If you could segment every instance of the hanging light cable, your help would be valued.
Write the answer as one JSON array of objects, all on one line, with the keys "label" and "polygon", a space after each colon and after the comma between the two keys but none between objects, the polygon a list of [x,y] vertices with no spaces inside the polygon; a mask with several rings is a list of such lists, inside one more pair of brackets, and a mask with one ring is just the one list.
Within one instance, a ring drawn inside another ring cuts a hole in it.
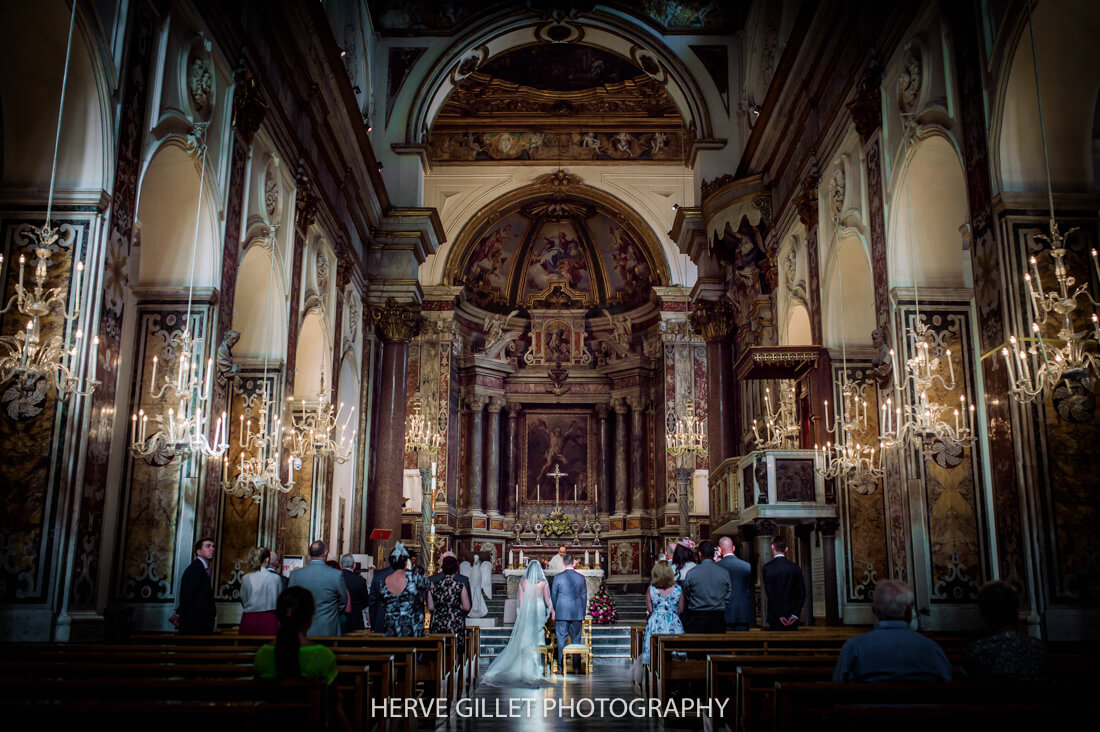
[{"label": "hanging light cable", "polygon": [[[98,336],[93,337],[90,352],[90,372],[86,378],[81,367],[82,329],[76,328],[71,334],[43,336],[43,319],[56,311],[62,315],[62,331],[80,316],[80,296],[84,286],[85,274],[84,262],[78,260],[75,267],[74,297],[70,309],[65,286],[46,287],[51,257],[67,242],[61,242],[61,227],[52,226],[52,205],[55,189],[61,128],[70,64],[77,2],[72,5],[66,50],[45,221],[40,228],[30,227],[29,238],[33,240],[35,263],[33,272],[34,288],[32,293],[24,286],[25,254],[19,254],[19,278],[15,294],[0,311],[0,316],[15,307],[18,314],[29,318],[25,326],[12,336],[0,336],[0,345],[8,352],[0,358],[0,384],[16,380],[4,393],[3,399],[8,405],[6,410],[12,418],[32,416],[40,412],[36,405],[44,399],[45,391],[52,388],[60,401],[65,401],[71,395],[86,397],[93,393],[99,382],[95,380]],[[0,273],[7,274],[0,253]]]},{"label": "hanging light cable", "polygon": [[[1062,234],[1056,221],[1038,65],[1037,48],[1030,0],[1027,7],[1049,210],[1049,234],[1036,234],[1034,239],[1049,244],[1056,289],[1045,290],[1035,254],[1029,257],[1030,272],[1026,267],[1023,275],[1026,307],[1030,325],[1028,333],[1020,337],[1010,336],[1011,351],[1002,347],[1001,354],[1005,360],[1011,395],[1018,401],[1027,403],[1053,396],[1083,396],[1084,391],[1094,392],[1097,378],[1100,374],[1100,319],[1096,313],[1099,304],[1088,291],[1088,282],[1076,286],[1076,279],[1067,272],[1065,260],[1067,254],[1066,239],[1077,231],[1076,227]],[[1059,329],[1056,338],[1044,338],[1043,331],[1051,315],[1057,320]],[[1100,265],[1097,248],[1090,251],[1093,268],[1100,282]],[[1087,313],[1085,304],[1078,310],[1082,295],[1091,307],[1092,313]]]}]

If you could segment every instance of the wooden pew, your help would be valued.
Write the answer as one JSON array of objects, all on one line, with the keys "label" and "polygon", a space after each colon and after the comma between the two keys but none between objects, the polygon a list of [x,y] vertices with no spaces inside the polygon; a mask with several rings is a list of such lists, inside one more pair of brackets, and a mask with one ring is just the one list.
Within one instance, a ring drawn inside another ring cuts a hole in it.
[{"label": "wooden pew", "polygon": [[786,656],[780,653],[763,655],[712,655],[708,657],[707,693],[710,698],[727,698],[731,701],[724,709],[724,716],[715,715],[703,721],[706,730],[768,730],[772,716],[774,684],[778,681],[830,681],[836,656]]},{"label": "wooden pew", "polygon": [[956,682],[942,684],[844,683],[798,683],[780,682],[775,685],[775,731],[780,732],[811,729],[875,730],[887,725],[892,731],[925,730],[932,729],[941,732],[981,729],[1026,729],[1089,718],[1100,710],[1100,699],[1094,694],[1090,680],[1079,680],[1075,683],[1039,684],[1034,683],[988,684]]},{"label": "wooden pew", "polygon": [[61,724],[77,724],[82,728],[99,723],[108,729],[117,726],[119,720],[154,719],[157,732],[182,732],[204,729],[231,732],[288,728],[313,732],[325,732],[327,725],[326,686],[319,681],[307,680],[265,682],[248,679],[220,679],[215,681],[190,679],[153,679],[138,677],[66,678],[65,683],[57,683],[50,679],[10,678],[0,685],[0,712],[8,725],[32,720],[36,728],[59,729]]}]

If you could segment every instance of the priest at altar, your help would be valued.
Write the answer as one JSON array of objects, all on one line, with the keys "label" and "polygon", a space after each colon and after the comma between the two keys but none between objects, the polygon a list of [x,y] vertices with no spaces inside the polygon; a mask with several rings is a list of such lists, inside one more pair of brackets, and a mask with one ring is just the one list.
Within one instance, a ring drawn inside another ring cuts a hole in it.
[{"label": "priest at altar", "polygon": [[567,553],[567,548],[563,545],[558,548],[557,554],[550,559],[547,570],[548,575],[556,574],[564,570],[564,558]]}]

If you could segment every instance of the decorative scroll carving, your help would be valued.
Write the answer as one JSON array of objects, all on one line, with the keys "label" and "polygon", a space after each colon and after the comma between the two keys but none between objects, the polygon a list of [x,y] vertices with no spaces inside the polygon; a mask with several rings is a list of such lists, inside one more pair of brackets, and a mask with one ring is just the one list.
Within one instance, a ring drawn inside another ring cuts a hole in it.
[{"label": "decorative scroll carving", "polygon": [[802,190],[795,201],[800,221],[808,230],[817,226],[818,212],[818,202],[817,189],[819,181],[819,177],[816,172],[812,172],[804,178]]},{"label": "decorative scroll carving", "polygon": [[834,217],[840,216],[843,209],[846,193],[846,177],[843,162],[839,160],[835,165],[833,171],[832,178],[829,184],[830,198],[830,206],[831,212]]},{"label": "decorative scroll carving", "polygon": [[898,102],[901,111],[905,113],[911,113],[916,109],[922,85],[922,61],[920,51],[914,47],[906,58],[898,78],[897,84],[899,97]]},{"label": "decorative scroll carving", "polygon": [[714,192],[726,185],[735,181],[735,176],[731,174],[724,174],[714,179],[709,181],[704,178],[701,182],[701,199],[704,200]]},{"label": "decorative scroll carving", "polygon": [[725,340],[732,334],[735,322],[735,315],[732,303],[727,300],[697,302],[689,317],[692,330],[702,336],[704,340],[709,342]]},{"label": "decorative scroll carving", "polygon": [[389,343],[408,342],[416,335],[421,320],[418,307],[412,305],[398,304],[394,298],[388,298],[384,306],[377,306],[370,308],[371,316],[379,328],[384,342]]},{"label": "decorative scroll carving", "polygon": [[259,93],[258,82],[254,74],[246,69],[239,69],[235,75],[235,82],[236,86],[233,98],[233,105],[234,109],[232,127],[241,134],[247,144],[251,143],[253,137],[261,125],[268,107],[262,100]]},{"label": "decorative scroll carving", "polygon": [[873,134],[881,125],[882,118],[880,85],[881,79],[881,70],[876,60],[872,59],[860,82],[854,100],[847,105],[858,133],[864,145],[870,139]]},{"label": "decorative scroll carving", "polygon": [[188,91],[197,114],[205,117],[212,102],[213,79],[208,61],[197,55],[193,55],[189,61],[188,80]]}]

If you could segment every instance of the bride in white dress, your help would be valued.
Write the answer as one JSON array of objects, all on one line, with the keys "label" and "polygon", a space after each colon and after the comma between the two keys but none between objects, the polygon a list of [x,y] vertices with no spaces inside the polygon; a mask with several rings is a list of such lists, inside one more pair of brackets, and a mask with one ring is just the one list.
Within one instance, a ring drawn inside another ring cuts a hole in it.
[{"label": "bride in white dress", "polygon": [[554,614],[546,577],[538,560],[532,559],[529,563],[525,575],[520,581],[517,602],[517,615],[511,636],[507,645],[497,656],[482,677],[484,683],[501,686],[519,686],[533,687],[550,685],[543,677],[541,658],[537,647],[544,644],[544,627],[548,615],[553,618]]}]

